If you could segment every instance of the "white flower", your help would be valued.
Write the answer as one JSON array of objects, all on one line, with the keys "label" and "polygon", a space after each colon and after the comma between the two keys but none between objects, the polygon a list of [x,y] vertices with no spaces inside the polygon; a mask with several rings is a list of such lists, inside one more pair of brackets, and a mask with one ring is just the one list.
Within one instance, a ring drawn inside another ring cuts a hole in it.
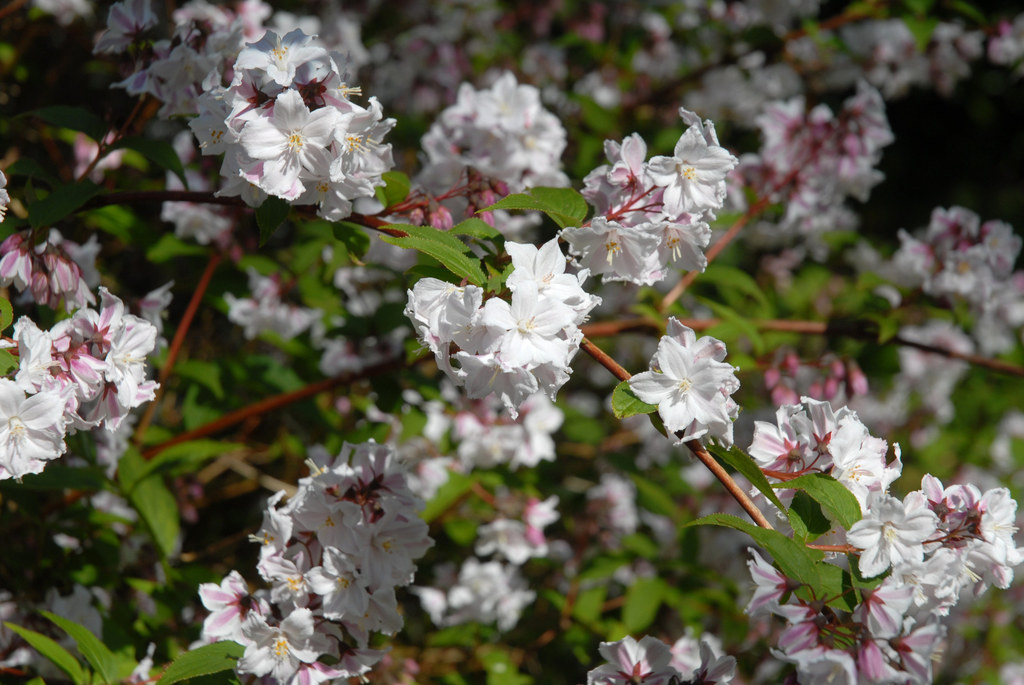
[{"label": "white flower", "polygon": [[665,187],[664,198],[664,210],[666,214],[697,213],[720,206],[725,193],[724,182],[726,176],[738,163],[737,158],[720,146],[709,144],[699,127],[691,126],[680,138],[675,147],[673,157],[659,156],[652,158],[648,164],[649,175],[656,186]]},{"label": "white flower", "polygon": [[731,365],[724,363],[725,345],[715,338],[705,337],[698,340],[693,331],[672,319],[669,324],[678,331],[678,335],[662,337],[649,371],[635,375],[629,381],[631,389],[644,402],[658,405],[658,411],[667,429],[676,434],[680,441],[706,437],[715,437],[727,443],[732,441],[732,422],[735,407],[728,395],[739,389],[739,382]]},{"label": "white flower", "polygon": [[299,179],[304,172],[316,177],[327,177],[333,159],[327,149],[333,141],[334,131],[342,116],[333,108],[327,106],[310,113],[298,91],[288,90],[277,96],[270,117],[261,117],[249,122],[242,130],[240,141],[246,153],[255,160],[264,160],[259,186],[267,192],[289,200],[296,198],[306,189]]},{"label": "white flower", "polygon": [[295,675],[301,663],[312,663],[322,651],[314,642],[315,635],[312,611],[302,608],[294,611],[276,627],[269,626],[265,617],[255,612],[250,613],[242,625],[242,634],[251,641],[237,665],[239,673],[261,676],[270,675],[278,681],[287,682]]},{"label": "white flower", "polygon": [[589,672],[587,676],[587,685],[628,685],[632,683],[643,683],[647,685],[666,685],[679,679],[681,674],[670,665],[672,654],[668,645],[653,637],[647,635],[638,642],[630,635],[616,642],[602,642],[599,648],[600,654],[609,662]]},{"label": "white flower", "polygon": [[42,472],[45,462],[59,457],[66,449],[64,442],[65,425],[64,410],[66,400],[64,394],[56,391],[44,391],[27,397],[14,381],[0,378],[0,479],[15,478],[20,480],[23,475]]},{"label": "white flower", "polygon": [[923,543],[936,532],[938,521],[934,513],[928,508],[917,508],[908,512],[898,499],[878,492],[872,492],[869,498],[867,516],[854,524],[847,533],[847,542],[862,551],[859,563],[860,571],[866,579],[878,575],[890,567],[905,562],[920,563],[924,556]]}]

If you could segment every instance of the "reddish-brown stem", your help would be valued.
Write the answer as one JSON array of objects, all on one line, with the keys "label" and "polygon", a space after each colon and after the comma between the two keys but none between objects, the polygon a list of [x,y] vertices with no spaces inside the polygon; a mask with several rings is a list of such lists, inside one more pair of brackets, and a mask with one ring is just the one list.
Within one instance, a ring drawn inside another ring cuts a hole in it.
[{"label": "reddish-brown stem", "polygon": [[394,358],[365,368],[361,371],[343,374],[313,383],[297,390],[270,397],[238,410],[231,412],[215,420],[174,437],[145,451],[143,455],[146,459],[150,459],[171,446],[210,435],[254,417],[258,417],[290,404],[303,400],[339,386],[349,384],[357,380],[370,377],[387,372],[392,372],[402,363]]},{"label": "reddish-brown stem", "polygon": [[[725,249],[748,222],[770,205],[773,192],[766,195],[748,209],[728,230],[719,240],[706,251],[707,263],[711,262]],[[659,306],[659,311],[663,313],[679,298],[694,281],[700,272],[689,270],[663,299]]]},{"label": "reddish-brown stem", "polygon": [[2,8],[0,8],[0,19],[1,19],[16,11],[26,4],[28,0],[14,0]]},{"label": "reddish-brown stem", "polygon": [[79,176],[76,180],[80,182],[89,175],[108,152],[110,145],[114,144],[123,137],[128,128],[137,116],[147,99],[145,95],[137,100],[132,110],[122,126],[116,132],[113,140],[108,143],[105,136],[97,141],[97,151],[93,159],[87,167]]},{"label": "reddish-brown stem", "polygon": [[193,292],[191,299],[180,322],[170,345],[165,363],[161,369],[157,380],[159,384],[154,400],[148,405],[136,429],[134,436],[134,444],[140,444],[147,428],[151,422],[165,389],[166,381],[172,371],[177,358],[200,303],[208,287],[214,273],[221,260],[221,255],[217,252],[211,252],[207,265]]},{"label": "reddish-brown stem", "polygon": [[[729,493],[741,506],[758,526],[769,530],[774,529],[749,497],[722,466],[707,451],[698,441],[692,440],[685,443],[690,450],[712,473],[723,485]],[[585,337],[581,343],[581,348],[602,365],[621,381],[628,381],[632,376],[613,359]]]},{"label": "reddish-brown stem", "polygon": [[817,550],[829,552],[848,553],[858,554],[860,550],[850,545],[807,544],[806,547]]},{"label": "reddish-brown stem", "polygon": [[586,338],[583,338],[580,344],[581,349],[591,356],[621,381],[626,381],[631,378],[631,374],[627,371],[612,358]]},{"label": "reddish-brown stem", "polygon": [[691,440],[685,443],[690,450],[711,472],[722,484],[731,495],[758,526],[768,530],[773,530],[774,528],[745,492],[698,440]]}]

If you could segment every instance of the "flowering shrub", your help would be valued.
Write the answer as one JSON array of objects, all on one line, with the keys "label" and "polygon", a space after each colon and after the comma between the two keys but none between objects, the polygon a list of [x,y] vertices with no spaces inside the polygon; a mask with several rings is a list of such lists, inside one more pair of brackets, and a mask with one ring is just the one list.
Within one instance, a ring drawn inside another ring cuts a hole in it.
[{"label": "flowering shrub", "polygon": [[[1018,382],[1024,371],[1024,271],[1020,271],[1019,117],[1024,17],[965,3],[593,3],[377,3],[272,6],[260,0],[223,4],[30,0],[0,8],[4,148],[0,147],[0,521],[12,549],[0,558],[0,681],[9,682],[582,684],[1024,682],[1016,533],[1024,425]],[[945,116],[943,133],[914,148],[929,121]],[[991,130],[1003,138],[998,155],[981,150]]]}]

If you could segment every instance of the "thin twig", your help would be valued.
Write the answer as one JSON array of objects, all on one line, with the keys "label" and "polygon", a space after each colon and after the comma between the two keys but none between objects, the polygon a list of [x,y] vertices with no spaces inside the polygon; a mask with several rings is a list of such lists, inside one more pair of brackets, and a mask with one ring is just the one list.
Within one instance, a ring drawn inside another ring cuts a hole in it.
[{"label": "thin twig", "polygon": [[293,403],[303,400],[339,386],[387,372],[394,372],[401,363],[401,359],[389,359],[367,367],[360,371],[347,373],[313,383],[297,390],[277,395],[224,415],[218,419],[176,436],[143,452],[144,458],[150,459],[171,446],[213,434],[253,417],[257,417]]},{"label": "thin twig", "polygon": [[712,473],[723,485],[730,494],[758,526],[768,530],[773,530],[774,528],[746,493],[698,440],[690,440],[685,443],[690,450]]},{"label": "thin twig", "polygon": [[151,422],[160,401],[165,391],[166,381],[172,370],[198,308],[215,271],[221,260],[221,254],[215,251],[211,254],[204,271],[194,290],[186,310],[179,324],[169,348],[166,360],[158,376],[159,385],[154,399],[147,407],[136,429],[133,439],[136,445],[140,444],[147,428]]}]

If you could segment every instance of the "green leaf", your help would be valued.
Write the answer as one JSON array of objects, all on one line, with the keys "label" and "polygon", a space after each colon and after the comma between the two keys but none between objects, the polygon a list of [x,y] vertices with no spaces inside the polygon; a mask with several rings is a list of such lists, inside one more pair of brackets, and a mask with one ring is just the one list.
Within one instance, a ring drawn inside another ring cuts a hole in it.
[{"label": "green leaf", "polygon": [[727,449],[714,443],[708,443],[707,450],[720,461],[731,467],[740,473],[780,511],[787,510],[774,491],[771,484],[753,458],[734,446]]},{"label": "green leaf", "polygon": [[748,319],[733,309],[711,299],[697,296],[697,300],[709,308],[719,317],[728,322],[732,323],[749,339],[756,355],[764,355],[765,345],[763,338],[754,324]]},{"label": "green leaf", "polygon": [[[853,584],[850,572],[835,565],[823,562],[817,564],[821,579],[819,590],[821,595],[829,600],[827,604],[836,609],[851,612],[855,609],[859,602],[857,596],[852,590]],[[852,562],[851,566],[856,567],[856,562]]]},{"label": "green leaf", "polygon": [[370,246],[371,241],[365,230],[361,225],[346,221],[343,221],[332,224],[333,237],[344,245],[350,256],[356,259],[361,259],[366,253]]},{"label": "green leaf", "polygon": [[73,467],[60,463],[54,463],[48,465],[42,473],[25,475],[21,483],[17,484],[12,481],[5,481],[0,485],[0,489],[15,487],[19,489],[36,491],[73,490],[96,491],[103,489],[107,481],[102,469],[98,467]]},{"label": "green leaf", "polygon": [[81,182],[60,185],[44,198],[32,202],[28,207],[28,217],[30,225],[34,228],[52,225],[75,211],[101,192],[101,188],[90,181],[86,180]]},{"label": "green leaf", "polygon": [[86,628],[75,622],[47,611],[39,612],[69,634],[76,642],[78,649],[95,671],[103,683],[114,683],[117,676],[117,661],[115,655],[92,633]]},{"label": "green leaf", "polygon": [[628,633],[632,634],[642,632],[653,623],[666,594],[666,589],[665,581],[658,577],[637,578],[629,587],[626,592],[622,613],[622,619]]},{"label": "green leaf", "polygon": [[292,206],[286,201],[278,197],[270,196],[255,210],[256,219],[260,235],[259,245],[264,246],[271,236],[284,221]]},{"label": "green leaf", "polygon": [[382,187],[379,186],[374,190],[378,200],[387,208],[395,206],[407,198],[411,187],[410,181],[407,175],[401,172],[395,171],[389,171],[382,174],[382,179],[386,184]]},{"label": "green leaf", "polygon": [[455,225],[449,232],[456,235],[465,235],[485,239],[499,239],[504,240],[502,234],[486,222],[481,219],[475,217],[471,217]]},{"label": "green leaf", "polygon": [[603,583],[581,591],[577,594],[576,601],[572,608],[572,613],[573,617],[582,622],[591,623],[597,621],[600,617],[604,602],[607,595],[608,585]]},{"label": "green leaf", "polygon": [[183,377],[188,378],[204,386],[219,400],[223,400],[225,395],[221,380],[221,367],[216,363],[199,360],[186,360],[176,364],[173,371]]},{"label": "green leaf", "polygon": [[103,120],[89,110],[80,107],[56,105],[29,111],[27,115],[37,117],[50,124],[76,131],[80,131],[99,142],[109,130]]},{"label": "green leaf", "polygon": [[165,141],[138,136],[130,136],[121,139],[111,146],[112,150],[124,148],[138,152],[157,165],[175,174],[187,190],[188,186],[181,160],[171,144]]},{"label": "green leaf", "polygon": [[149,529],[159,550],[164,557],[170,556],[174,550],[180,529],[180,519],[176,500],[163,481],[162,475],[158,473],[151,473],[149,466],[135,448],[129,448],[119,463],[118,476],[123,491]]},{"label": "green leaf", "polygon": [[762,288],[747,272],[735,267],[716,262],[709,265],[705,271],[700,275],[701,282],[711,283],[722,289],[736,289],[754,298],[763,309],[770,309],[770,303]]},{"label": "green leaf", "polygon": [[76,658],[51,638],[37,632],[9,623],[3,623],[6,627],[20,636],[43,656],[67,674],[76,685],[87,683],[87,676]]},{"label": "green leaf", "polygon": [[939,22],[938,17],[925,17],[903,16],[902,20],[914,38],[918,51],[924,53],[930,42],[935,29]]},{"label": "green leaf", "polygon": [[830,475],[822,473],[812,473],[803,475],[788,481],[773,485],[777,489],[796,489],[804,491],[825,508],[844,528],[848,529],[863,517],[859,502],[852,492]]},{"label": "green leaf", "polygon": [[638,474],[629,474],[637,488],[637,499],[639,504],[653,513],[665,516],[676,521],[680,515],[679,507],[661,484],[643,477]]},{"label": "green leaf", "polygon": [[517,667],[509,654],[505,649],[489,646],[480,648],[478,655],[487,672],[486,685],[526,685],[533,682],[531,678],[519,672]]},{"label": "green leaf", "polygon": [[812,550],[775,530],[768,530],[747,522],[735,516],[723,514],[711,514],[684,525],[688,527],[702,525],[716,525],[728,527],[745,532],[770,554],[785,575],[797,581],[807,584],[813,588],[820,588],[821,578],[817,562],[823,554]]},{"label": "green leaf", "polygon": [[158,264],[183,256],[201,256],[207,254],[207,249],[194,243],[186,243],[171,233],[164,233],[146,252],[146,259],[153,263]]},{"label": "green leaf", "polygon": [[212,674],[234,669],[237,661],[245,651],[244,647],[232,641],[224,641],[203,646],[180,654],[167,668],[158,681],[159,685],[168,685],[199,676]]},{"label": "green leaf", "polygon": [[803,491],[796,491],[787,513],[794,532],[794,538],[803,541],[813,540],[830,531],[835,524],[823,513],[821,505]]},{"label": "green leaf", "polygon": [[615,388],[612,395],[612,407],[615,417],[621,419],[631,416],[643,414],[650,414],[658,410],[658,405],[649,404],[644,402],[637,397],[632,390],[628,380],[619,383]]},{"label": "green leaf", "polygon": [[385,227],[401,230],[408,235],[402,237],[383,235],[381,239],[391,244],[408,249],[414,249],[435,259],[456,275],[479,287],[484,283],[485,277],[477,259],[466,254],[469,248],[451,233],[437,230],[431,227],[406,225],[402,224]]},{"label": "green leaf", "polygon": [[976,22],[979,26],[984,27],[994,23],[989,21],[983,12],[970,3],[963,0],[953,0],[947,4],[952,9],[969,18]]},{"label": "green leaf", "polygon": [[0,297],[0,333],[13,323],[13,308],[11,304],[7,299]]},{"label": "green leaf", "polygon": [[480,210],[476,213],[498,209],[513,210],[536,210],[544,212],[561,228],[580,226],[586,217],[588,209],[585,199],[576,191],[570,188],[551,188],[539,187],[530,189],[527,194],[516,194],[510,195],[487,207]]},{"label": "green leaf", "polygon": [[13,176],[24,176],[30,179],[35,178],[43,180],[51,187],[61,184],[58,178],[48,171],[40,164],[31,158],[23,157],[11,164],[4,172],[9,178]]},{"label": "green leaf", "polygon": [[0,376],[4,376],[10,371],[19,367],[20,363],[18,358],[13,355],[8,349],[2,349],[0,352]]}]

